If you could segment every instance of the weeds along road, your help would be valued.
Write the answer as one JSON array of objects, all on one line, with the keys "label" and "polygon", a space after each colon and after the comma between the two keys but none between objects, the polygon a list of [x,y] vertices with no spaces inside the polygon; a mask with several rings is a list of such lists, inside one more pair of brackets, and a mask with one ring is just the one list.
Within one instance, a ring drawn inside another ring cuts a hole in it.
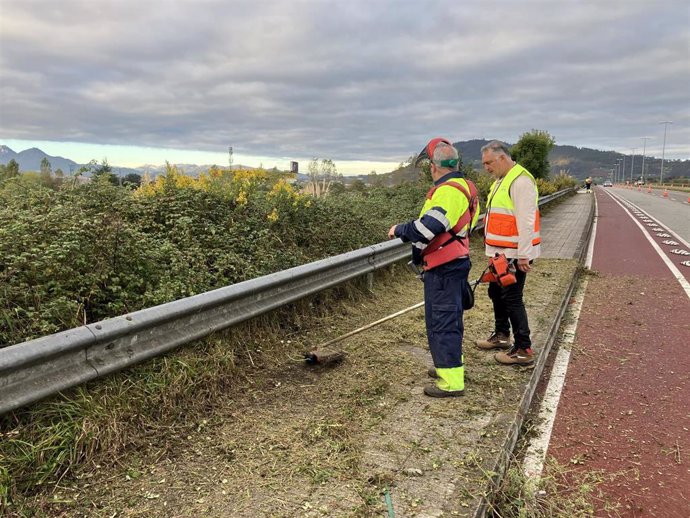
[{"label": "weeds along road", "polygon": [[584,472],[601,471],[603,499],[617,503],[598,509],[596,516],[651,517],[690,516],[690,308],[690,259],[688,241],[690,206],[679,201],[632,190],[596,188],[598,215],[592,259],[593,275],[589,276],[566,377],[547,454],[562,464],[569,464]]},{"label": "weeds along road", "polygon": [[[185,518],[190,517],[356,517],[389,516],[389,502],[398,516],[473,516],[486,493],[534,370],[498,365],[491,353],[473,346],[475,341],[488,335],[493,326],[493,313],[486,286],[478,288],[475,307],[465,315],[466,394],[464,398],[430,399],[422,394],[431,360],[427,346],[423,311],[409,312],[335,345],[348,354],[341,364],[316,368],[305,365],[303,351],[421,301],[424,287],[404,266],[398,266],[379,274],[371,287],[320,295],[287,312],[273,314],[162,359],[161,369],[173,361],[185,368],[166,388],[149,381],[150,370],[142,366],[138,372],[146,390],[170,390],[147,415],[130,415],[112,404],[110,385],[93,384],[88,395],[89,419],[75,427],[80,436],[104,431],[118,432],[97,454],[86,453],[58,483],[42,484],[16,495],[8,516]],[[590,220],[591,196],[571,196],[544,213],[543,235],[553,255],[539,259],[524,289],[536,351],[544,347],[578,267],[576,256]],[[186,380],[201,371],[193,366],[210,361],[224,373],[219,384],[211,376],[201,375],[201,387]],[[473,269],[469,278],[478,279],[486,263],[480,235],[472,244]],[[127,386],[127,400],[134,398],[140,384],[129,383],[126,372],[114,376],[116,386]],[[200,412],[185,409],[190,397],[203,397]],[[557,238],[571,231],[570,249]],[[171,411],[171,418],[155,420],[156,414]],[[7,431],[18,436],[26,432],[19,426]]]}]

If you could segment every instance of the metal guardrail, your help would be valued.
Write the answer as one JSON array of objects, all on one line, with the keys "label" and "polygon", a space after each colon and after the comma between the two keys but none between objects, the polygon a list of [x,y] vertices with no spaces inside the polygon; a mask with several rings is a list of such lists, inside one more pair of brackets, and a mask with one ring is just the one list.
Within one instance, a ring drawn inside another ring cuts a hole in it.
[{"label": "metal guardrail", "polygon": [[[0,349],[0,415],[64,390],[123,369],[167,352],[180,346],[292,302],[409,257],[410,247],[399,239],[382,243],[197,295]],[[541,198],[539,204],[543,205],[573,191],[569,189]],[[478,228],[483,228],[483,216]]]}]

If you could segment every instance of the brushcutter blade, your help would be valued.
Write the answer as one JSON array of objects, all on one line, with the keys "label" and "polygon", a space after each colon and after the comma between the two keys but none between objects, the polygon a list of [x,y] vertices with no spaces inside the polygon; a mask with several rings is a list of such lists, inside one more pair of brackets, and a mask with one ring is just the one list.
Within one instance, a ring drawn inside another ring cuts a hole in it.
[{"label": "brushcutter blade", "polygon": [[323,348],[305,352],[304,355],[306,364],[311,365],[326,365],[338,363],[344,359],[345,355],[343,351],[339,350],[324,348]]}]

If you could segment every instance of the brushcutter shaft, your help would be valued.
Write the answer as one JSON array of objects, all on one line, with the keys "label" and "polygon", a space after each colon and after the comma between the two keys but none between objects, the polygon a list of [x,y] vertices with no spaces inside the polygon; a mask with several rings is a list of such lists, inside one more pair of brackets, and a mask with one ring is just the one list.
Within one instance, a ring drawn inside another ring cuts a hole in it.
[{"label": "brushcutter shaft", "polygon": [[421,302],[376,321],[359,328],[319,345],[316,349],[319,349],[340,341],[387,321],[421,307],[424,305],[424,301]]}]

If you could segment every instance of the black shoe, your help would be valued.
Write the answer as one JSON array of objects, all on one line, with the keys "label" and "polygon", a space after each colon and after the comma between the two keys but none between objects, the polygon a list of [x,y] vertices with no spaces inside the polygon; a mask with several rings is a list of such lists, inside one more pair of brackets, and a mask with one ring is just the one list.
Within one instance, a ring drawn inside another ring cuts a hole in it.
[{"label": "black shoe", "polygon": [[459,397],[464,395],[464,390],[449,391],[443,390],[439,388],[435,385],[430,385],[425,387],[424,388],[424,394],[430,397],[440,398],[451,397]]},{"label": "black shoe", "polygon": [[427,373],[430,378],[439,378],[435,368],[433,367],[428,369]]}]

